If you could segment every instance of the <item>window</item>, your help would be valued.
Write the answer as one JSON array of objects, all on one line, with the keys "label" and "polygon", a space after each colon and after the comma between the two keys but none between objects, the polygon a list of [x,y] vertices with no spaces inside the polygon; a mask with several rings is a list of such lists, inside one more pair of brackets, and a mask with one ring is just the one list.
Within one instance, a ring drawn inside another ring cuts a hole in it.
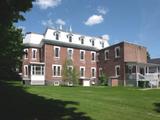
[{"label": "window", "polygon": [[59,86],[60,84],[60,82],[58,81],[54,81],[54,86]]},{"label": "window", "polygon": [[91,52],[91,60],[94,61],[96,60],[96,53],[95,52]]},{"label": "window", "polygon": [[44,75],[44,65],[33,65],[31,66],[32,70],[32,75]]},{"label": "window", "polygon": [[60,47],[54,47],[54,57],[59,58],[60,56]]},{"label": "window", "polygon": [[32,49],[32,59],[36,59],[36,57],[37,49]]},{"label": "window", "polygon": [[81,50],[80,51],[80,60],[84,60],[85,58],[85,51]]},{"label": "window", "polygon": [[92,45],[93,47],[95,43],[93,39],[91,42],[92,42]]},{"label": "window", "polygon": [[80,77],[85,77],[85,67],[80,67]]},{"label": "window", "polygon": [[97,68],[93,67],[91,69],[91,77],[93,78],[94,77],[95,79],[96,75],[96,69]]},{"label": "window", "polygon": [[68,59],[72,59],[73,57],[73,49],[69,48],[68,47],[67,55]]},{"label": "window", "polygon": [[57,32],[56,34],[55,37],[56,35],[56,40],[59,40],[59,34]]},{"label": "window", "polygon": [[28,57],[28,49],[24,49],[25,54],[24,57],[26,60]]},{"label": "window", "polygon": [[109,58],[109,50],[105,50],[105,60],[108,60]]},{"label": "window", "polygon": [[116,47],[115,50],[115,58],[119,58],[120,56],[120,47]]},{"label": "window", "polygon": [[115,67],[115,76],[120,76],[120,67],[121,66],[117,65]]},{"label": "window", "polygon": [[104,48],[104,42],[102,42],[102,48]]},{"label": "window", "polygon": [[57,77],[61,77],[61,65],[52,65],[53,76]]},{"label": "window", "polygon": [[81,38],[81,44],[84,44],[84,38]]},{"label": "window", "polygon": [[28,76],[28,65],[24,65],[24,76]]},{"label": "window", "polygon": [[68,66],[68,71],[71,72],[73,71],[73,66]]},{"label": "window", "polygon": [[69,42],[72,42],[72,36],[69,36]]}]

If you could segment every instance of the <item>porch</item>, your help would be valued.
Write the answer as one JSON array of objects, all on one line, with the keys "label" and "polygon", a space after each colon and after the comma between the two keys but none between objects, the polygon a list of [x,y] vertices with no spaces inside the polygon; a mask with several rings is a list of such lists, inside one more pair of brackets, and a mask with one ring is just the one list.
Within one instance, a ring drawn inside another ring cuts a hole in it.
[{"label": "porch", "polygon": [[126,85],[139,86],[140,81],[147,82],[148,82],[149,86],[149,87],[153,88],[151,87],[159,87],[160,85],[160,66],[159,64],[145,63],[141,63],[127,62],[125,65],[125,71]]},{"label": "porch", "polygon": [[28,66],[26,70],[28,74],[27,75],[27,76],[22,79],[26,82],[25,83],[32,85],[44,85],[45,83],[45,71],[44,73],[45,68],[45,64],[44,63],[36,62],[31,62]]}]

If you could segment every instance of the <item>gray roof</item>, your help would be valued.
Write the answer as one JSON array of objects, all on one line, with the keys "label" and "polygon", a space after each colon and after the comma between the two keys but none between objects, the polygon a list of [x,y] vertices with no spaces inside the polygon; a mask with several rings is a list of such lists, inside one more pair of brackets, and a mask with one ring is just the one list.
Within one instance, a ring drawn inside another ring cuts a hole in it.
[{"label": "gray roof", "polygon": [[41,45],[48,44],[59,46],[73,48],[87,50],[92,51],[96,51],[100,50],[95,47],[83,45],[73,43],[69,43],[56,40],[53,40],[43,39],[41,43],[42,44],[34,44],[28,43],[23,45],[26,47],[27,47],[41,48],[43,46]]},{"label": "gray roof", "polygon": [[160,64],[160,58],[156,58],[148,60],[148,63]]}]

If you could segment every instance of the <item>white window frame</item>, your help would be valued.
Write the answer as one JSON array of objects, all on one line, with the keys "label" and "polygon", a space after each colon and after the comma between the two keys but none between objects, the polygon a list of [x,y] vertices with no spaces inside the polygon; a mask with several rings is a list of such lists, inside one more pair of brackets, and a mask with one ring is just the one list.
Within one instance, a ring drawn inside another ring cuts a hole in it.
[{"label": "white window frame", "polygon": [[[80,60],[83,61],[85,60],[85,54],[85,50],[80,50]],[[81,52],[83,52],[84,54],[83,59],[81,59]]]},{"label": "white window frame", "polygon": [[[80,66],[80,78],[85,78],[85,67],[84,66]],[[83,76],[81,76],[81,69],[84,69],[83,74]]]},{"label": "white window frame", "polygon": [[[105,53],[104,57],[105,55],[105,60],[109,60],[109,50],[105,50],[104,55]],[[107,59],[106,53],[108,53],[108,57]]]},{"label": "white window frame", "polygon": [[73,41],[73,37],[74,36],[70,35],[68,37],[69,42],[72,43]]},{"label": "white window frame", "polygon": [[[97,74],[96,70],[96,67],[91,67],[91,78],[96,78],[96,72]],[[92,76],[92,71],[94,68],[94,76]]]},{"label": "white window frame", "polygon": [[[25,54],[24,55],[24,59],[28,59],[28,54],[29,56],[28,52],[28,48],[24,49]],[[26,55],[27,52],[27,57]]]},{"label": "white window frame", "polygon": [[[96,52],[91,52],[91,61],[94,62],[96,61]],[[94,60],[92,60],[92,54],[94,54]]]},{"label": "white window frame", "polygon": [[[61,77],[62,67],[62,65],[54,64],[52,64],[52,77]],[[56,75],[54,75],[54,66],[56,66]],[[60,67],[60,75],[58,75],[58,67]]]},{"label": "white window frame", "polygon": [[[38,59],[37,58],[37,49],[33,48],[32,51],[32,59]],[[33,51],[35,51],[35,58],[34,57]]]},{"label": "white window frame", "polygon": [[[60,33],[55,33],[55,40],[60,40],[59,39],[60,35],[58,34]],[[58,35],[58,39],[57,38]]]},{"label": "white window frame", "polygon": [[[115,58],[120,58],[120,46],[116,47],[115,48]],[[117,48],[119,51],[119,56],[117,56]]]},{"label": "white window frame", "polygon": [[80,38],[80,41],[83,46],[84,43],[84,38]]},{"label": "white window frame", "polygon": [[[28,65],[24,65],[24,77],[28,77],[29,74]],[[27,69],[27,75],[26,72],[26,67]]]},{"label": "white window frame", "polygon": [[60,84],[60,82],[58,81],[54,81],[54,86],[59,86]]},{"label": "white window frame", "polygon": [[[45,68],[44,70],[44,65],[31,65],[31,75],[38,76],[44,75],[45,71],[44,73]],[[40,74],[37,74],[36,67],[39,66],[40,66]],[[33,71],[34,71],[34,72],[33,73]]]},{"label": "white window frame", "polygon": [[[56,46],[54,46],[54,58],[59,58],[60,58],[60,47]],[[58,57],[56,55],[56,48],[58,48],[59,49],[58,56]]]},{"label": "white window frame", "polygon": [[91,45],[94,46],[95,46],[95,40],[91,40]]},{"label": "white window frame", "polygon": [[[115,76],[118,77],[120,76],[120,65],[116,65],[115,68]],[[117,68],[119,68],[119,76],[117,73]]]},{"label": "white window frame", "polygon": [[69,52],[71,49],[72,53],[71,58],[69,59],[73,59],[73,52],[74,52],[72,48],[68,48],[67,51],[67,58],[69,58],[69,55],[68,57],[69,53],[68,55]]}]

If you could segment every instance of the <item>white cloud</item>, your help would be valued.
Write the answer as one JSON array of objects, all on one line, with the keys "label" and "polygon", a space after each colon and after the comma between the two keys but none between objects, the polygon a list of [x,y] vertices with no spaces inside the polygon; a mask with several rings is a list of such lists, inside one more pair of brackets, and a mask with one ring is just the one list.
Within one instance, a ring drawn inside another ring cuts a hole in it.
[{"label": "white cloud", "polygon": [[52,8],[58,6],[61,2],[61,0],[37,0],[33,3],[38,6],[42,9]]},{"label": "white cloud", "polygon": [[108,34],[106,34],[102,35],[102,37],[103,39],[108,41],[110,38]]},{"label": "white cloud", "polygon": [[56,24],[63,25],[67,24],[65,22],[65,21],[61,19],[57,19],[56,22]]},{"label": "white cloud", "polygon": [[91,15],[85,23],[85,25],[92,26],[93,25],[102,23],[104,19],[102,15],[92,15],[92,17]]},{"label": "white cloud", "polygon": [[98,7],[97,10],[99,14],[103,14],[104,15],[108,12],[105,8],[101,7]]},{"label": "white cloud", "polygon": [[43,26],[52,27],[54,27],[54,21],[50,19],[46,20],[44,21],[43,19],[42,22],[41,22]]}]

